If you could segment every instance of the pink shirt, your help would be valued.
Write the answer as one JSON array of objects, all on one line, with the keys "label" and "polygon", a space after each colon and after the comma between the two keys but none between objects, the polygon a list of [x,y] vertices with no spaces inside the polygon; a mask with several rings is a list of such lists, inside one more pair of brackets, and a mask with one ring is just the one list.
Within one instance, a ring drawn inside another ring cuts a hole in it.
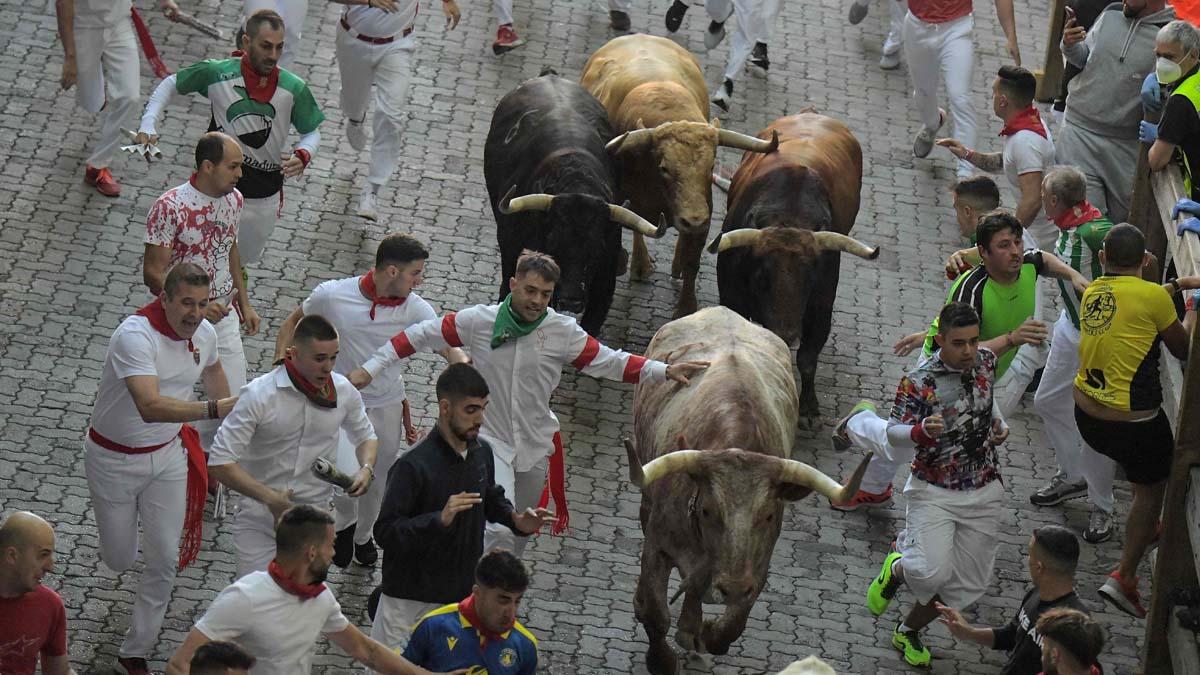
[{"label": "pink shirt", "polygon": [[917,18],[927,23],[943,23],[966,16],[972,13],[972,0],[908,0],[909,11]]},{"label": "pink shirt", "polygon": [[236,190],[220,198],[211,197],[198,190],[190,181],[167,191],[153,205],[147,218],[146,244],[172,248],[170,266],[184,261],[197,264],[209,274],[212,285],[211,299],[227,299],[233,291],[233,281],[229,261],[230,252],[237,239],[238,225],[244,202],[242,194]]}]

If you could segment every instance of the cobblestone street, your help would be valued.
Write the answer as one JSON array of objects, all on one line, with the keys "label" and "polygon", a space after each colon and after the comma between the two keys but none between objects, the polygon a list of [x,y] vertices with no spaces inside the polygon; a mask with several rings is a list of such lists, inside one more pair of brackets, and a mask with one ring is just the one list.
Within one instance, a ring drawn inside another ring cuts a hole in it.
[{"label": "cobblestone street", "polygon": [[[45,581],[66,600],[72,663],[79,673],[109,673],[126,626],[141,565],[116,576],[99,561],[97,532],[84,475],[82,445],[107,344],[116,324],[146,301],[141,269],[146,212],[159,194],[189,177],[195,139],[208,125],[208,102],[197,96],[177,97],[159,128],[164,159],[151,166],[125,155],[112,166],[125,191],[117,200],[102,197],[82,182],[83,165],[95,137],[95,123],[58,84],[62,58],[51,4],[0,0],[0,374],[0,510],[30,509],[48,518],[58,531],[58,567]],[[284,215],[250,281],[250,296],[267,329],[245,341],[252,377],[269,369],[277,327],[318,282],[365,272],[385,231],[407,229],[432,245],[421,294],[441,312],[495,299],[499,260],[482,171],[484,143],[494,105],[502,95],[548,66],[575,80],[589,54],[613,37],[603,1],[517,0],[514,16],[526,46],[497,58],[490,50],[495,28],[490,2],[462,2],[463,22],[448,33],[437,1],[423,3],[417,22],[418,46],[401,169],[381,195],[381,220],[374,224],[352,215],[368,166],[344,138],[334,46],[340,5],[311,0],[298,67],[326,113],[321,146],[303,178],[287,182]],[[938,148],[924,161],[911,156],[916,121],[904,68],[886,73],[877,66],[887,21],[883,0],[859,27],[846,24],[847,0],[786,2],[772,41],[769,77],[742,76],[722,126],[752,134],[778,117],[809,106],[846,122],[864,146],[864,199],[853,235],[884,250],[876,262],[845,255],[832,333],[816,377],[825,426],[800,433],[795,457],[839,478],[859,459],[829,449],[829,424],[861,398],[885,402],[911,360],[890,354],[897,338],[926,326],[946,294],[940,259],[961,245],[950,204],[951,157]],[[632,430],[632,386],[589,379],[569,370],[551,405],[564,425],[572,531],[566,536],[540,535],[525,554],[534,580],[522,606],[523,623],[539,638],[544,673],[644,673],[645,634],[634,618],[632,598],[640,565],[639,492],[628,483],[621,437]],[[909,672],[889,641],[900,615],[895,608],[876,621],[864,606],[865,591],[904,519],[898,481],[896,503],[887,510],[842,514],[814,496],[789,506],[767,583],[743,636],[726,656],[688,656],[686,673],[774,673],[795,659],[817,653],[843,675]],[[1024,553],[1031,529],[1050,522],[1085,530],[1089,512],[1083,500],[1040,510],[1027,499],[1055,470],[1029,395],[1001,452],[1007,501],[995,581],[968,619],[998,625],[1013,616],[1028,585]],[[151,665],[157,673],[234,570],[230,521],[207,520],[201,559],[180,575]],[[675,234],[649,245],[657,270],[644,284],[621,277],[602,339],[638,354],[671,314],[678,287],[668,272]],[[1119,484],[1117,536],[1102,545],[1083,544],[1078,591],[1110,634],[1102,661],[1108,673],[1132,673],[1145,626],[1103,606],[1096,591],[1119,556],[1129,490]],[[999,150],[999,122],[991,116],[990,84],[1005,52],[992,1],[976,2],[977,65],[974,85],[981,150]],[[136,0],[169,67],[228,54],[230,46],[166,20],[149,0]],[[936,674],[994,674],[1005,655],[958,642],[935,623],[927,632]],[[365,602],[379,571],[355,566],[329,577],[348,618],[369,631]],[[1047,0],[1018,0],[1018,29],[1024,66],[1040,69],[1046,38]],[[436,411],[432,384],[442,359],[428,354],[414,358],[405,376],[419,427],[429,429]],[[711,90],[719,83],[730,40],[704,55],[705,10],[695,6],[675,39],[700,57]],[[234,0],[179,0],[182,8],[233,33],[243,4]],[[665,0],[633,5],[633,29],[664,36]],[[351,660],[322,639],[314,673],[352,673]],[[699,279],[700,306],[717,305],[715,260],[706,253]],[[721,227],[726,196],[716,191],[713,233]],[[150,67],[142,62],[142,102],[155,85]],[[718,162],[732,169],[741,153],[724,148]]]}]

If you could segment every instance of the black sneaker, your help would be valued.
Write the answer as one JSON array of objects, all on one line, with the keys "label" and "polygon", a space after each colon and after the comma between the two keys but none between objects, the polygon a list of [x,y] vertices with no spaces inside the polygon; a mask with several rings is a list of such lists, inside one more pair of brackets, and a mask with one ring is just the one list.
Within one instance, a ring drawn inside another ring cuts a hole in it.
[{"label": "black sneaker", "polygon": [[367,611],[369,619],[373,623],[375,619],[382,592],[382,587],[376,587],[368,597],[367,606]]},{"label": "black sneaker", "polygon": [[356,563],[360,565],[369,567],[374,565],[378,559],[378,555],[376,547],[372,539],[368,539],[366,543],[360,545],[355,543],[353,547],[353,558]]},{"label": "black sneaker", "polygon": [[764,73],[769,70],[769,61],[767,44],[762,42],[756,42],[750,58],[750,63],[754,66],[761,69]]},{"label": "black sneaker", "polygon": [[623,11],[615,10],[610,10],[610,23],[612,28],[617,31],[629,31],[631,27],[631,20],[629,14]]},{"label": "black sneaker", "polygon": [[665,20],[666,27],[669,32],[674,33],[678,31],[689,6],[679,0],[675,0],[666,13]]},{"label": "black sneaker", "polygon": [[356,547],[354,543],[355,526],[352,525],[336,533],[334,545],[335,551],[333,558],[333,564],[339,567],[344,568],[349,566],[354,556]]},{"label": "black sneaker", "polygon": [[715,95],[711,98],[711,102],[725,112],[728,112],[733,91],[733,82],[726,78],[718,89]]}]

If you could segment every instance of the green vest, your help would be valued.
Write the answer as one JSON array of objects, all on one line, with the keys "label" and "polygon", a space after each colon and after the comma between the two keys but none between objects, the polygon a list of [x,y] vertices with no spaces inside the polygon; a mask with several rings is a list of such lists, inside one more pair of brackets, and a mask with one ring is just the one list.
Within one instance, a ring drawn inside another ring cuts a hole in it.
[{"label": "green vest", "polygon": [[[1184,79],[1171,93],[1182,95],[1188,99],[1200,115],[1200,71]],[[1185,194],[1190,199],[1192,195],[1192,172],[1185,152],[1179,147],[1179,152],[1183,159],[1183,178],[1185,186]]]}]

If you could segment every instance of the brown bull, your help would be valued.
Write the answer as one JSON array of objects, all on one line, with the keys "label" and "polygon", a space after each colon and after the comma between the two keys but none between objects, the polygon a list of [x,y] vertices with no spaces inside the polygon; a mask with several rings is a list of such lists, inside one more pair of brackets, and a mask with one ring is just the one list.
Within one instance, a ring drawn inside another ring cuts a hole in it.
[{"label": "brown bull", "polygon": [[[699,62],[685,49],[667,39],[641,34],[616,37],[595,52],[584,67],[580,82],[606,109],[615,134],[620,134],[607,145],[619,160],[619,191],[637,213],[655,223],[663,215],[679,232],[671,274],[684,280],[675,312],[676,317],[696,311],[695,281],[712,211],[711,174],[718,144],[758,152],[771,152],[774,143],[722,129],[709,122],[707,92]],[[645,279],[653,269],[643,236],[635,232],[631,266],[631,279]]]},{"label": "brown bull", "polygon": [[[864,460],[844,487],[810,466],[790,459],[797,419],[796,393],[788,349],[781,339],[724,307],[712,307],[662,326],[646,351],[651,358],[682,357],[711,361],[710,367],[686,388],[670,383],[639,383],[634,398],[634,442],[627,442],[631,480],[643,490],[640,517],[644,538],[640,574],[634,601],[635,613],[648,635],[647,667],[652,674],[674,674],[678,658],[665,640],[670,624],[666,584],[673,568],[680,570],[684,599],[675,639],[682,647],[722,655],[741,634],[753,605],[766,582],[770,558],[781,529],[784,502],[802,499],[813,490],[833,500],[847,499],[856,492],[868,460]],[[701,604],[706,595],[716,595],[726,604],[723,616],[705,622]]]},{"label": "brown bull", "polygon": [[844,252],[872,260],[880,251],[848,236],[858,214],[862,181],[862,152],[857,140],[844,123],[812,112],[780,118],[759,133],[760,139],[779,138],[778,152],[768,154],[746,153],[729,186],[727,215],[720,234],[708,250],[719,254],[717,264],[720,303],[768,329],[796,349],[796,363],[801,377],[800,414],[807,427],[820,416],[814,382],[819,355],[828,339],[840,271],[840,255]]}]

